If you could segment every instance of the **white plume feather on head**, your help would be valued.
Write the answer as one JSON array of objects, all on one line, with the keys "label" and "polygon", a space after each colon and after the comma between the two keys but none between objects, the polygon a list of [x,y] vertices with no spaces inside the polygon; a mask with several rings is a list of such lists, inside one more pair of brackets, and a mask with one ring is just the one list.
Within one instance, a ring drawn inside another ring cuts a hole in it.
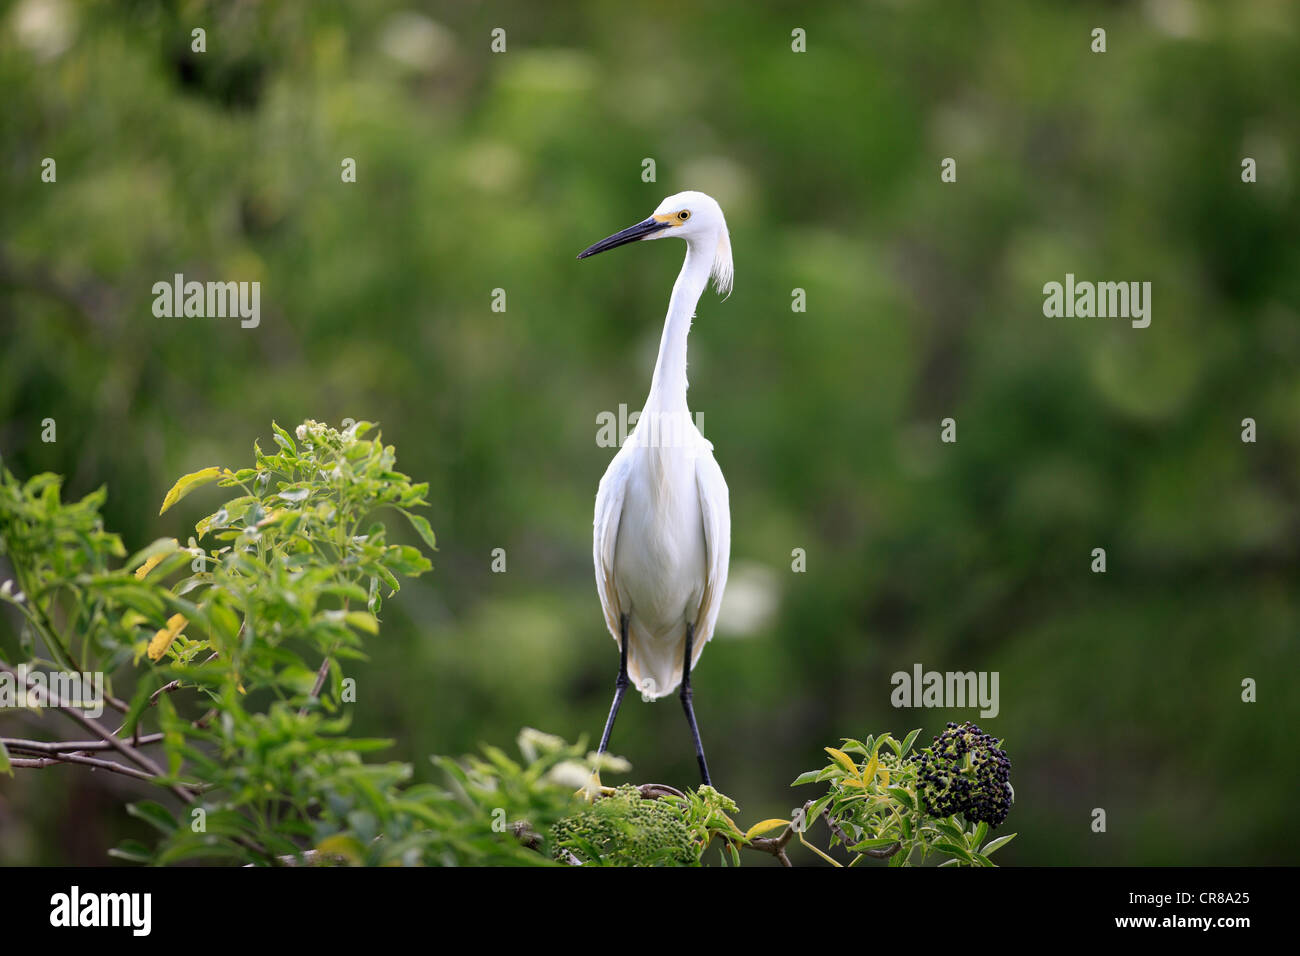
[{"label": "white plume feather on head", "polygon": [[724,223],[719,234],[710,274],[716,292],[726,298],[732,293],[734,278],[734,267],[728,229]]}]

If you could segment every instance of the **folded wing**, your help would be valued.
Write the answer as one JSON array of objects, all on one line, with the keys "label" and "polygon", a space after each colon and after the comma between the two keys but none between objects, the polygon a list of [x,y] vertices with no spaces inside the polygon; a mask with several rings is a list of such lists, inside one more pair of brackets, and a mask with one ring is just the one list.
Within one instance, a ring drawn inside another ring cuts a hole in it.
[{"label": "folded wing", "polygon": [[707,641],[712,637],[726,584],[729,564],[730,534],[729,491],[720,468],[711,454],[707,452],[696,458],[696,477],[700,500],[703,529],[706,547],[706,580],[696,621],[692,663],[693,667]]}]

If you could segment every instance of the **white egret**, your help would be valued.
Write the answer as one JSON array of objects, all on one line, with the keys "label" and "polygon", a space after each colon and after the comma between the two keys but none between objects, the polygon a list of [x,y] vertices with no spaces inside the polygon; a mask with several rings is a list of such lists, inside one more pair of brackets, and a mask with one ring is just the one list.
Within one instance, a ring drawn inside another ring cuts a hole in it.
[{"label": "white egret", "polygon": [[713,633],[727,578],[730,543],[729,491],[708,442],[691,419],[687,401],[687,338],[698,301],[710,277],[719,294],[730,293],[734,271],[728,230],[719,203],[703,193],[688,190],[666,198],[650,217],[595,244],[577,256],[581,259],[634,241],[678,237],[688,244],[684,264],[673,287],[649,394],[634,430],[613,459],[599,485],[595,507],[593,551],[596,584],[608,629],[620,648],[620,667],[613,700],[598,750],[605,753],[618,711],[630,682],[649,700],[665,696],[678,687],[704,784],[711,782],[692,704],[690,672]]}]

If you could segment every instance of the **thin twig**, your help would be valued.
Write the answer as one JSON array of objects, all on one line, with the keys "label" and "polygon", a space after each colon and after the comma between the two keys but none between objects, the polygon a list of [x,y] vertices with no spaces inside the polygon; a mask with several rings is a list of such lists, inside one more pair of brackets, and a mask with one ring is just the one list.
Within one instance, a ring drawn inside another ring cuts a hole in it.
[{"label": "thin twig", "polygon": [[[57,753],[33,758],[11,757],[10,762],[13,767],[38,769],[63,764],[80,764],[152,782],[153,778],[149,773],[111,761],[75,754]],[[20,748],[13,749],[20,752]]]},{"label": "thin twig", "polygon": [[[101,740],[69,741],[39,741],[15,738],[0,738],[0,742],[10,749],[46,753],[57,753],[74,754],[85,751],[100,751],[112,748],[108,742]],[[160,732],[139,737],[133,741],[133,745],[147,745],[161,741],[165,735]]]},{"label": "thin twig", "polygon": [[[151,694],[149,701],[149,706],[155,706],[163,694],[170,693],[180,688],[182,683],[181,679],[175,679],[164,685]],[[217,652],[213,652],[201,663],[206,664],[217,658]]]},{"label": "thin twig", "polygon": [[641,797],[647,799],[653,799],[669,795],[685,799],[685,794],[681,791],[668,785],[660,784],[643,784],[638,787]]},{"label": "thin twig", "polygon": [[299,716],[307,716],[310,701],[318,698],[327,679],[333,654],[337,647],[337,641],[328,653],[327,653],[318,669],[314,685],[308,700],[300,709]]},{"label": "thin twig", "polygon": [[[823,808],[821,815],[832,832],[841,842],[845,847],[849,846],[851,842],[850,838],[846,831],[830,816],[829,810],[829,806]],[[806,803],[804,811],[811,805]]]},{"label": "thin twig", "polygon": [[860,851],[865,855],[869,856],[876,859],[889,859],[901,850],[902,847],[901,842],[897,842],[885,847],[870,848]]},{"label": "thin twig", "polygon": [[[165,775],[160,765],[134,747],[118,738],[95,720],[86,716],[72,706],[57,703],[53,706],[84,728],[102,740],[132,763],[154,777],[161,777]],[[169,789],[187,803],[194,801],[194,794],[180,784],[170,784]],[[4,662],[0,660],[0,669],[12,675],[17,679],[19,675]]]}]

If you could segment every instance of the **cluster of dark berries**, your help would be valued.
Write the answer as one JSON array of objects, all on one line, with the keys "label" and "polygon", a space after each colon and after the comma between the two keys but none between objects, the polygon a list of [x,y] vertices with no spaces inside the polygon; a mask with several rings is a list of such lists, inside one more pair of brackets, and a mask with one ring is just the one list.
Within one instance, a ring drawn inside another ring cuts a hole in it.
[{"label": "cluster of dark berries", "polygon": [[1014,796],[1009,782],[1010,762],[1005,752],[997,747],[998,740],[970,722],[959,724],[949,722],[946,731],[935,737],[933,745],[915,754],[911,759],[918,764],[917,789],[927,811],[931,816],[944,817],[960,812],[970,821],[984,821],[994,828],[1005,820]]}]

